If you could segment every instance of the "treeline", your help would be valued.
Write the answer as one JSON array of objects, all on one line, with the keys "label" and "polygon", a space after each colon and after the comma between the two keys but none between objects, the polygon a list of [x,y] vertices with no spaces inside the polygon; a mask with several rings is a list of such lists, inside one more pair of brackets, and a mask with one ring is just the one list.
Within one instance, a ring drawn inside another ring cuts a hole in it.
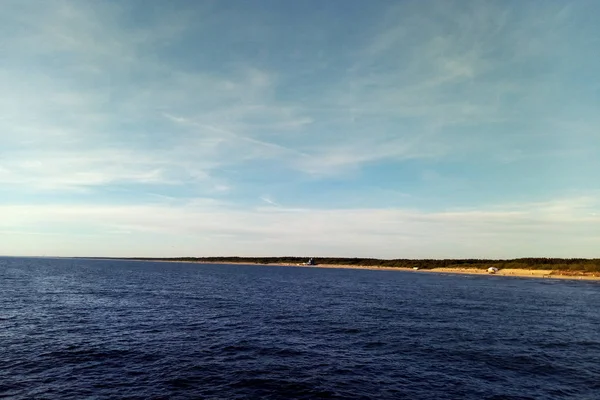
[{"label": "treeline", "polygon": [[[439,268],[465,268],[486,269],[490,267],[495,267],[501,269],[509,268],[528,269],[540,269],[568,271],[600,272],[600,259],[591,259],[573,258],[569,259],[555,258],[523,258],[507,260],[467,259],[389,259],[391,260],[368,258],[344,258],[323,257],[314,259],[317,264],[348,265],[376,266],[381,267],[412,268],[426,269]],[[306,262],[310,257],[182,257],[178,258],[135,258],[136,260],[159,261],[175,261],[198,262],[268,264],[301,264]]]}]

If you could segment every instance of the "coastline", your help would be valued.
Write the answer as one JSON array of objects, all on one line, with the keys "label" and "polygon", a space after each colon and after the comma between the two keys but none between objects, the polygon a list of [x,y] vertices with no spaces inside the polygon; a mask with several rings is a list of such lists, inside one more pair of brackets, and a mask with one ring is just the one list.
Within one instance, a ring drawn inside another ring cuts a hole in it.
[{"label": "coastline", "polygon": [[561,271],[539,269],[541,270],[527,269],[501,269],[497,272],[493,274],[489,273],[485,269],[467,268],[452,268],[454,267],[443,268],[421,269],[415,270],[411,268],[366,266],[354,265],[321,264],[314,266],[310,266],[291,264],[266,264],[269,265],[292,266],[298,266],[310,268],[331,268],[354,269],[380,270],[393,271],[405,271],[419,273],[428,273],[470,275],[503,276],[527,278],[543,278],[560,279],[583,280],[600,280],[600,273],[591,273],[579,271],[575,271],[568,274]]},{"label": "coastline", "polygon": [[242,265],[269,266],[290,267],[334,269],[382,270],[385,271],[401,271],[419,273],[454,274],[461,275],[478,275],[546,279],[579,280],[600,281],[600,272],[570,271],[566,271],[543,269],[510,268],[500,269],[495,273],[489,273],[487,269],[477,268],[443,267],[439,267],[427,269],[422,268],[415,270],[414,268],[359,265],[341,264],[323,264],[311,265],[292,263],[267,263],[235,262],[187,260],[146,259],[124,258],[92,258],[96,260],[113,260],[147,262],[184,263],[205,264],[230,265]]},{"label": "coastline", "polygon": [[442,268],[420,269],[416,270],[412,268],[398,267],[385,267],[358,265],[338,264],[323,264],[311,265],[287,263],[271,263],[267,264],[242,262],[217,262],[195,261],[170,261],[173,262],[183,262],[203,264],[244,265],[270,266],[291,267],[315,268],[338,269],[378,270],[393,271],[401,271],[419,273],[427,273],[469,275],[502,276],[509,277],[549,279],[584,280],[600,281],[600,273],[594,273],[579,271],[575,271],[569,272],[545,269],[531,269],[513,268],[501,269],[497,272],[493,274],[489,273],[486,269],[472,268],[462,268],[452,267]]}]

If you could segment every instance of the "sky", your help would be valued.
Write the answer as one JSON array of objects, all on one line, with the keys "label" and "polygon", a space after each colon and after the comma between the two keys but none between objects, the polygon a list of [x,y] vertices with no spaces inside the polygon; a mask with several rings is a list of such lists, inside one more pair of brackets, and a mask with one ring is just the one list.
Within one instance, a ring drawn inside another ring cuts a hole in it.
[{"label": "sky", "polygon": [[375,0],[231,1],[159,0],[1,0],[0,5],[0,254],[22,256],[308,256],[404,258],[600,257],[600,23],[600,2],[593,0],[387,1]]}]

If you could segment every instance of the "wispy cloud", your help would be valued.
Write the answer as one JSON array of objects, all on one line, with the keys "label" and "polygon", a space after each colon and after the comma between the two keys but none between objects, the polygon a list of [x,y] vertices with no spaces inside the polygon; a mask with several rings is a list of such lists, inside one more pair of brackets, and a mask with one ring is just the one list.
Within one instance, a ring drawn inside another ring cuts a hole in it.
[{"label": "wispy cloud", "polygon": [[278,207],[280,207],[280,204],[275,201],[269,196],[268,196],[264,195],[266,196],[261,196],[260,199],[261,200],[266,203],[273,206]]},{"label": "wispy cloud", "polygon": [[[489,151],[492,145],[498,152],[511,154],[522,144],[520,138],[492,135],[517,109],[506,99],[515,98],[522,110],[530,110],[544,93],[536,94],[542,85],[553,81],[556,70],[536,76],[505,74],[507,69],[521,68],[535,59],[553,61],[556,33],[565,27],[565,8],[549,7],[534,10],[536,25],[526,18],[515,19],[516,10],[496,4],[438,2],[431,13],[415,4],[397,5],[380,13],[386,16],[364,41],[363,46],[351,54],[348,69],[340,71],[342,78],[321,82],[318,90],[309,91],[303,100],[278,101],[279,93],[285,93],[298,72],[294,70],[273,72],[243,64],[224,70],[189,70],[160,56],[172,44],[187,39],[189,16],[182,12],[168,14],[151,25],[125,26],[127,8],[106,4],[62,1],[36,8],[9,1],[7,9],[17,16],[7,53],[14,59],[29,63],[26,70],[20,64],[1,69],[0,76],[5,93],[0,128],[7,133],[2,139],[3,148],[69,147],[74,151],[89,151],[108,144],[129,150],[157,139],[163,148],[209,148],[202,155],[211,165],[222,159],[275,158],[293,168],[316,175],[329,176],[376,161],[444,157],[460,148],[462,152]],[[196,129],[177,129],[160,121],[164,115],[177,124]],[[47,58],[51,61],[37,68],[33,65]],[[195,13],[215,12],[203,9]]]},{"label": "wispy cloud", "polygon": [[[337,131],[338,143],[321,147],[326,159],[343,159],[348,166],[390,158],[398,160],[426,157],[448,158],[456,155],[457,150],[465,155],[481,152],[491,153],[494,158],[524,149],[534,157],[538,150],[528,144],[529,134],[564,135],[563,131],[548,122],[553,118],[547,107],[560,113],[562,122],[566,119],[561,105],[562,90],[568,90],[565,83],[564,56],[571,53],[566,37],[573,31],[573,23],[565,15],[568,5],[558,6],[516,8],[497,3],[463,2],[434,2],[435,6],[426,10],[418,3],[398,4],[388,10],[366,45],[355,55],[355,62],[345,74],[346,78],[327,88],[325,99],[327,106],[351,116],[352,123]],[[363,151],[343,150],[347,143],[356,143]],[[337,163],[323,163],[322,170]],[[381,151],[380,143],[385,142],[385,151]],[[590,39],[582,38],[590,46]]]}]

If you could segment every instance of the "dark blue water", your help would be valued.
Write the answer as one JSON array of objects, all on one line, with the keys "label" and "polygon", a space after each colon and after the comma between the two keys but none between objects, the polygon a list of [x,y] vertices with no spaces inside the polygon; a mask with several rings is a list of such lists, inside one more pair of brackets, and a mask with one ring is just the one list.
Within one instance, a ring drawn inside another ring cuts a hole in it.
[{"label": "dark blue water", "polygon": [[143,399],[451,399],[600,399],[600,284],[592,282],[524,279],[489,276],[451,276],[409,272],[214,265],[88,260],[13,259],[0,257],[0,397],[19,399],[93,399],[116,398]]}]

